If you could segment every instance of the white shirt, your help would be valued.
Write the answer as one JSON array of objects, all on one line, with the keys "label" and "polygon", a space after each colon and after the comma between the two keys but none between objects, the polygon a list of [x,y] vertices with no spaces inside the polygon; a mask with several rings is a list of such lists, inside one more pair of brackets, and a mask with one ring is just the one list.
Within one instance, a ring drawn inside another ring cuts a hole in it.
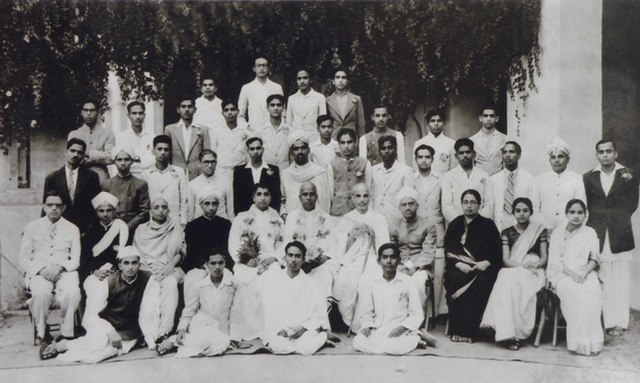
[{"label": "white shirt", "polygon": [[248,211],[240,213],[233,219],[228,241],[229,254],[238,263],[238,252],[245,241],[244,237],[250,233],[257,237],[260,245],[259,252],[259,259],[271,257],[281,258],[283,254],[282,246],[283,238],[284,223],[276,210],[270,207],[265,211],[261,211],[253,204]]},{"label": "white shirt", "polygon": [[246,168],[251,169],[252,177],[254,185],[255,184],[259,183],[263,169],[268,170],[269,170],[269,167],[266,162],[265,163],[264,160],[258,168],[254,168],[251,163],[252,162],[248,162],[245,167]]},{"label": "white shirt", "polygon": [[474,149],[476,153],[476,166],[487,172],[490,176],[501,170],[502,166],[502,150],[507,140],[507,136],[495,129],[489,134],[484,134],[482,129],[469,138],[474,142]]},{"label": "white shirt", "polygon": [[222,100],[216,96],[211,100],[209,100],[202,96],[196,99],[196,111],[193,117],[193,124],[207,128],[210,130],[217,126],[223,125],[225,122],[222,112]]},{"label": "white shirt", "polygon": [[[76,270],[79,264],[80,254],[80,234],[78,229],[75,225],[63,218],[61,218],[53,225],[47,216],[29,222],[26,226],[22,237],[19,254],[19,260],[20,268],[25,272],[27,277],[33,277],[44,268],[53,265],[60,265],[67,271],[72,271]],[[55,233],[55,238],[51,238],[50,231],[52,226],[56,226]]]},{"label": "white shirt", "polygon": [[463,213],[461,202],[461,196],[464,191],[468,189],[474,189],[480,193],[482,200],[479,213],[487,218],[492,219],[494,206],[493,193],[491,181],[489,175],[485,171],[474,166],[469,176],[459,165],[442,176],[442,211],[445,219],[448,223]]},{"label": "white shirt", "polygon": [[238,119],[236,128],[231,129],[225,124],[215,127],[211,132],[210,138],[211,148],[217,155],[217,166],[230,171],[236,166],[243,164],[246,160],[246,154],[245,142],[249,136],[249,132],[244,121]]},{"label": "white shirt", "polygon": [[[396,138],[397,144],[397,159],[401,164],[405,164],[406,160],[405,156],[405,152],[404,137],[402,133],[397,131],[391,130],[394,134]],[[359,152],[359,156],[363,158],[368,159],[367,154],[368,149],[367,146],[367,136],[374,136],[375,131],[371,131],[359,138],[359,142],[358,146]],[[377,141],[377,137],[374,141],[375,150],[378,150]]]},{"label": "white shirt", "polygon": [[319,115],[326,115],[326,100],[324,95],[310,88],[310,91],[304,96],[300,90],[288,97],[286,118],[287,124],[294,129],[301,129],[317,137],[317,125],[316,121]]},{"label": "white shirt", "polygon": [[213,284],[210,275],[206,275],[202,280],[195,282],[193,288],[184,293],[185,306],[179,321],[178,330],[189,330],[193,322],[193,329],[205,325],[212,326],[225,334],[230,334],[230,316],[231,308],[235,292],[237,287],[233,282],[233,275],[229,270],[225,269],[223,273],[223,277],[220,283],[217,287]]},{"label": "white shirt", "polygon": [[[506,168],[491,176],[492,187],[494,194],[494,212],[493,219],[499,231],[516,224],[515,218],[511,212],[507,213],[504,209],[504,195],[506,190],[508,177],[510,172]],[[514,193],[513,200],[520,197],[526,197],[531,199],[532,190],[534,178],[530,173],[523,169],[517,168],[514,172]]]},{"label": "white shirt", "polygon": [[316,207],[311,211],[307,211],[303,209],[297,209],[288,214],[284,230],[284,239],[283,243],[288,243],[295,240],[302,242],[307,248],[307,255],[304,260],[307,262],[316,257],[321,253],[332,258],[336,256],[337,245],[335,235],[335,225],[337,220],[333,217]]},{"label": "white shirt", "polygon": [[401,215],[395,201],[397,193],[405,186],[413,187],[414,182],[411,168],[402,164],[396,160],[390,168],[386,169],[383,162],[372,167],[372,184],[371,197],[373,201],[373,209],[382,213],[386,218],[388,223],[391,224],[397,219],[401,219]]},{"label": "white shirt", "polygon": [[195,130],[195,127],[193,123],[188,127],[187,127],[182,119],[180,119],[180,120],[176,125],[176,129],[180,132],[182,133],[183,139],[184,144],[186,149],[185,152],[189,154],[191,147],[191,134],[192,130]]},{"label": "white shirt", "polygon": [[263,161],[273,165],[278,166],[280,171],[283,170],[289,166],[289,157],[288,136],[290,133],[290,128],[282,122],[276,129],[271,124],[268,119],[267,122],[261,129],[260,136],[263,141],[264,152],[263,153]]},{"label": "white shirt", "polygon": [[337,141],[333,139],[331,139],[330,143],[326,145],[319,140],[311,142],[309,146],[310,147],[310,151],[313,155],[312,158],[313,162],[326,168],[330,165],[332,160],[337,157],[337,153],[339,152],[339,145]]},{"label": "white shirt", "polygon": [[329,212],[331,203],[331,190],[333,190],[333,171],[332,167],[323,168],[311,162],[307,162],[304,166],[293,163],[286,169],[280,172],[282,196],[286,203],[281,206],[281,213],[287,213],[296,209],[302,208],[299,198],[299,192],[301,184],[308,181],[313,183],[316,187],[318,199],[317,206],[325,212]]},{"label": "white shirt", "polygon": [[222,175],[216,173],[208,179],[203,173],[188,183],[188,222],[200,217],[203,213],[199,203],[197,201],[198,195],[206,186],[211,185],[217,189],[220,195],[219,203],[216,215],[231,221],[234,217],[233,206],[233,193],[228,180]]},{"label": "white shirt", "polygon": [[[257,132],[269,121],[269,118],[266,99],[271,95],[276,94],[283,95],[282,86],[268,79],[263,85],[257,78],[241,87],[238,104],[239,112],[239,118],[246,121],[250,124],[250,129]],[[245,114],[248,114],[248,120],[246,120]]]},{"label": "white shirt", "polygon": [[140,162],[134,162],[131,167],[131,174],[136,177],[141,178],[142,172],[147,169],[151,168],[155,163],[155,157],[152,152],[154,135],[143,131],[139,134],[135,133],[132,128],[128,128],[116,135],[116,148],[120,147],[124,147],[133,152],[134,157],[139,157]]},{"label": "white shirt", "polygon": [[[436,137],[430,131],[429,133],[417,141],[416,141],[413,147],[413,154],[420,145],[427,145],[433,148],[435,152],[431,168],[433,172],[439,173],[441,175],[454,168],[457,164],[454,147],[455,141],[441,133]],[[414,158],[413,165],[414,169],[418,169],[415,161],[415,155]]]},{"label": "white shirt", "polygon": [[[390,242],[390,237],[389,226],[383,214],[369,209],[366,213],[362,214],[355,209],[344,215],[340,223],[339,238],[339,244],[338,248],[342,256],[346,251],[347,237],[349,232],[355,223],[361,223],[366,224],[373,229],[375,237],[375,248],[376,252],[383,244]],[[375,269],[375,265],[371,268]]]},{"label": "white shirt", "polygon": [[534,209],[534,215],[531,220],[543,225],[551,230],[564,220],[566,204],[572,199],[579,199],[586,203],[586,195],[583,180],[579,174],[567,169],[559,175],[553,171],[546,172],[536,177],[533,184],[531,195]]},{"label": "white shirt", "polygon": [[168,165],[168,167],[162,171],[155,166],[145,170],[141,178],[148,183],[150,202],[157,198],[162,197],[167,201],[169,209],[169,216],[175,222],[180,224],[184,227],[187,222],[187,212],[188,208],[187,201],[187,179],[183,169],[173,165]]},{"label": "white shirt", "polygon": [[615,175],[617,171],[625,167],[616,162],[613,170],[608,174],[603,171],[601,165],[599,165],[593,170],[594,172],[599,171],[600,173],[600,179],[601,185],[605,194],[608,195],[611,188],[615,179]]}]

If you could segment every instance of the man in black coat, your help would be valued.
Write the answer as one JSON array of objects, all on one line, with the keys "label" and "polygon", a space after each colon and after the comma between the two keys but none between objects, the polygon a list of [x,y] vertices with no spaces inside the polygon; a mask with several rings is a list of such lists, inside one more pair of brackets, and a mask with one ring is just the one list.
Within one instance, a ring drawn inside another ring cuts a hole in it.
[{"label": "man in black coat", "polygon": [[638,180],[634,171],[616,162],[618,155],[614,141],[603,139],[596,144],[596,155],[600,165],[583,175],[589,213],[588,225],[595,229],[600,241],[600,263],[599,276],[603,283],[604,298],[603,313],[605,327],[608,333],[614,335],[620,335],[628,328],[629,315],[630,273],[632,251],[635,247],[631,221],[631,217],[638,207],[639,197],[639,189]]},{"label": "man in black coat", "polygon": [[262,138],[257,137],[252,137],[246,140],[247,150],[251,161],[245,165],[241,165],[234,168],[233,188],[234,198],[234,211],[236,215],[241,212],[247,211],[253,203],[252,193],[255,184],[260,183],[265,184],[271,193],[272,199],[270,206],[277,211],[280,211],[281,196],[279,168],[274,165],[268,164],[261,159],[264,151]]},{"label": "man in black coat", "polygon": [[66,207],[63,217],[74,224],[79,228],[81,235],[87,229],[90,224],[96,221],[96,216],[91,201],[101,190],[98,175],[94,172],[83,167],[81,165],[85,159],[86,143],[80,139],[72,138],[67,142],[65,155],[66,163],[63,167],[47,175],[44,186],[44,197],[51,191],[56,191],[61,197]]}]

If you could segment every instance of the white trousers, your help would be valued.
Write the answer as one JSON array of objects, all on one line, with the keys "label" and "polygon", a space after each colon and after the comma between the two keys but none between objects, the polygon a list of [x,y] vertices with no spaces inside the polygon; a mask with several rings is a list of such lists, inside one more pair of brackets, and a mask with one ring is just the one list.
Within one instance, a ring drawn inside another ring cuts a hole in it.
[{"label": "white trousers", "polygon": [[277,335],[270,337],[267,344],[271,349],[273,354],[280,354],[282,355],[295,353],[303,355],[311,355],[318,351],[327,341],[327,336],[326,332],[318,332],[315,330],[308,330],[296,340]]},{"label": "white trousers", "polygon": [[610,246],[607,233],[601,257],[599,276],[603,283],[604,302],[603,303],[603,315],[605,328],[620,327],[624,329],[628,329],[629,317],[630,295],[630,275],[632,255],[632,251],[611,254]]},{"label": "white trousers", "polygon": [[62,272],[60,278],[55,284],[38,275],[31,277],[27,277],[26,284],[30,290],[32,297],[27,301],[36,326],[38,337],[43,338],[45,334],[46,322],[53,297],[54,289],[56,299],[60,306],[63,319],[60,328],[61,335],[65,337],[74,337],[74,315],[79,306],[81,295],[79,285],[79,279],[76,271]]},{"label": "white trousers", "polygon": [[380,354],[403,355],[415,350],[421,337],[416,333],[406,333],[401,336],[393,338],[389,337],[390,333],[398,324],[388,324],[372,331],[370,335],[366,337],[360,333],[353,339],[353,347],[358,351],[369,354]]}]

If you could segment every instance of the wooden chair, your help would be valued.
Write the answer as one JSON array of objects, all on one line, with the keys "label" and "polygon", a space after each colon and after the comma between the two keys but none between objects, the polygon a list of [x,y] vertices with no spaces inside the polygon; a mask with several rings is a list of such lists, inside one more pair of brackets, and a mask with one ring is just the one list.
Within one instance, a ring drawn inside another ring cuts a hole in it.
[{"label": "wooden chair", "polygon": [[[436,312],[435,301],[435,294],[434,281],[431,276],[426,282],[425,287],[426,291],[425,316],[425,324],[424,329],[428,331],[435,327]],[[429,312],[430,312],[431,310],[431,316]]]},{"label": "wooden chair", "polygon": [[[52,302],[49,309],[49,314],[47,320],[45,324],[45,334],[50,334],[53,332],[59,332],[60,330],[62,318],[60,318],[60,321],[52,321],[52,318],[62,316],[57,314],[60,310],[59,305],[55,299],[55,289],[53,292],[54,298],[53,296]],[[30,310],[29,311],[29,318],[31,323],[32,329],[32,342],[33,346],[38,346],[38,340],[36,324]],[[81,315],[78,309],[74,314],[74,328],[77,328],[81,321]]]},{"label": "wooden chair", "polygon": [[[557,343],[557,336],[558,328],[566,326],[560,326],[559,323],[562,317],[562,314],[560,306],[560,301],[556,294],[549,289],[548,289],[548,297],[553,299],[553,306],[551,310],[552,314],[551,313],[553,323],[552,342],[552,346],[556,347]],[[540,317],[538,323],[538,327],[536,335],[534,342],[534,346],[537,347],[540,345],[542,333],[547,320],[547,316],[544,309],[544,303],[538,301],[538,308],[540,311]],[[540,300],[540,294],[537,299]]]}]

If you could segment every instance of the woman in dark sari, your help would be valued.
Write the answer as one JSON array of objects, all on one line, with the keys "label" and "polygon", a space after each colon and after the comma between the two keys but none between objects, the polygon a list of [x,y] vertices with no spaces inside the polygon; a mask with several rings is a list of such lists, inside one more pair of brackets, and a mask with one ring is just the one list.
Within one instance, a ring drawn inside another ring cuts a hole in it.
[{"label": "woman in dark sari", "polygon": [[483,313],[498,273],[502,257],[502,247],[500,235],[493,221],[478,214],[481,201],[481,196],[476,190],[470,189],[462,193],[461,202],[463,210],[463,215],[457,217],[449,224],[444,241],[446,256],[446,263],[444,277],[444,285],[446,289],[446,297],[449,310],[449,326],[448,334],[453,342],[474,342],[479,336],[479,327]]}]

